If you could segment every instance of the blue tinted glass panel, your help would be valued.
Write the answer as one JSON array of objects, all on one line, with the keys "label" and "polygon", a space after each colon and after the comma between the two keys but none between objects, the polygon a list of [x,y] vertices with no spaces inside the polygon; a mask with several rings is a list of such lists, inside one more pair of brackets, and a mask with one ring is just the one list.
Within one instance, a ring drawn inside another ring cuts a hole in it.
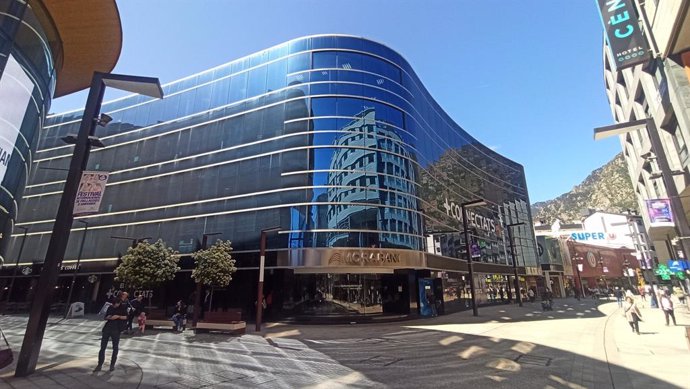
[{"label": "blue tinted glass panel", "polygon": [[353,69],[362,69],[362,55],[356,53],[342,52],[338,52],[337,57],[337,64],[339,68],[348,70]]},{"label": "blue tinted glass panel", "polygon": [[300,53],[302,54],[295,55],[288,58],[288,73],[292,73],[307,70],[310,68],[310,63],[311,53]]},{"label": "blue tinted glass panel", "polygon": [[248,73],[241,73],[232,77],[230,89],[229,94],[229,101],[233,102],[245,99],[247,96],[247,77]]},{"label": "blue tinted glass panel", "polygon": [[247,96],[250,97],[256,96],[262,94],[266,91],[266,78],[267,70],[265,66],[264,66],[254,69],[249,72],[247,87]]},{"label": "blue tinted glass panel", "polygon": [[269,49],[269,54],[268,61],[284,57],[288,54],[288,46],[287,44],[283,44],[270,50]]},{"label": "blue tinted glass panel", "polygon": [[267,69],[267,73],[266,90],[272,91],[284,88],[286,86],[287,60],[281,60],[276,62],[269,64]]},{"label": "blue tinted glass panel", "polygon": [[336,52],[329,51],[327,52],[319,52],[313,53],[313,69],[332,68],[337,68],[337,56]]},{"label": "blue tinted glass panel", "polygon": [[336,37],[336,47],[343,49],[349,49],[361,51],[363,48],[363,40],[358,38],[350,37]]},{"label": "blue tinted glass panel", "polygon": [[327,49],[335,48],[335,38],[331,36],[326,36],[322,37],[317,37],[311,38],[311,47],[313,50],[326,48]]},{"label": "blue tinted glass panel", "polygon": [[310,49],[310,39],[300,39],[289,43],[289,53],[291,54],[300,52],[305,51]]}]

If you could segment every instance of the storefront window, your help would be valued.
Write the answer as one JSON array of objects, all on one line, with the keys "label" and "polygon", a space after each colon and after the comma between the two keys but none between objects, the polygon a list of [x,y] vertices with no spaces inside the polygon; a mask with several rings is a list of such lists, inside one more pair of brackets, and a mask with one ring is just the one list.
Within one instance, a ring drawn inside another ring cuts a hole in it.
[{"label": "storefront window", "polygon": [[329,274],[303,274],[295,275],[291,295],[284,302],[283,309],[287,312],[297,315],[314,315],[318,316],[331,315],[360,315],[379,314],[383,313],[382,302],[383,301],[380,275],[374,274]]}]

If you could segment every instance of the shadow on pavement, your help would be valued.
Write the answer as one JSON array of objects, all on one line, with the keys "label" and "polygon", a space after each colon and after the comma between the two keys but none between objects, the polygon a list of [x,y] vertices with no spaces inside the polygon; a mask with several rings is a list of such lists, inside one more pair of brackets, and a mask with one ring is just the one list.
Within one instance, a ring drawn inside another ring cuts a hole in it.
[{"label": "shadow on pavement", "polygon": [[[124,388],[272,387],[453,388],[461,387],[520,388],[561,388],[566,389],[623,387],[650,388],[673,387],[670,383],[640,371],[607,363],[607,344],[594,335],[604,331],[609,317],[604,312],[615,312],[615,308],[600,306],[611,301],[557,300],[553,311],[542,312],[538,303],[520,308],[513,305],[480,308],[480,317],[473,317],[470,312],[397,323],[353,325],[301,326],[272,323],[266,325],[263,333],[238,337],[210,334],[175,334],[168,331],[147,332],[144,336],[122,337],[118,369],[112,373],[92,373],[96,358],[101,322],[93,320],[76,320],[50,327],[46,334],[38,372],[28,380],[37,387],[95,388],[117,386]],[[26,317],[1,317],[0,322],[18,351]],[[27,380],[12,379],[13,367],[0,370],[0,384],[23,386]],[[626,332],[621,336],[640,338]]]}]

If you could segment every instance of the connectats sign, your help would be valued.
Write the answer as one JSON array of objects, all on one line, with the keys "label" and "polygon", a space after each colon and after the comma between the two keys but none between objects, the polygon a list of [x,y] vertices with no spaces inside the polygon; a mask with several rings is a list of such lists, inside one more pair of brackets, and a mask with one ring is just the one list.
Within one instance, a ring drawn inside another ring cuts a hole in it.
[{"label": "connectats sign", "polygon": [[[496,223],[494,219],[486,217],[480,214],[470,210],[466,210],[467,217],[469,226],[492,233],[497,233]],[[462,223],[463,220],[462,211],[462,207],[446,197],[443,206],[447,215]]]},{"label": "connectats sign", "polygon": [[611,52],[613,58],[617,69],[621,69],[633,66],[647,61],[650,57],[648,45],[639,25],[637,14],[635,9],[634,0],[597,0],[603,24]]}]

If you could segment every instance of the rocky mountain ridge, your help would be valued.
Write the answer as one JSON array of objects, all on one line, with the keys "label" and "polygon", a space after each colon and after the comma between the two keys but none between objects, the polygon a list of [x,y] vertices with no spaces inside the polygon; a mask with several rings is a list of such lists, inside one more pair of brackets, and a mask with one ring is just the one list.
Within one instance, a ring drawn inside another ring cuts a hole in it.
[{"label": "rocky mountain ridge", "polygon": [[554,199],[535,203],[531,205],[533,220],[535,224],[540,221],[549,224],[558,219],[564,222],[573,222],[580,221],[583,210],[592,209],[615,213],[619,213],[628,209],[637,211],[638,207],[634,191],[622,153],[618,153],[613,159],[603,166],[595,170],[579,184],[570,191],[561,195]]}]

